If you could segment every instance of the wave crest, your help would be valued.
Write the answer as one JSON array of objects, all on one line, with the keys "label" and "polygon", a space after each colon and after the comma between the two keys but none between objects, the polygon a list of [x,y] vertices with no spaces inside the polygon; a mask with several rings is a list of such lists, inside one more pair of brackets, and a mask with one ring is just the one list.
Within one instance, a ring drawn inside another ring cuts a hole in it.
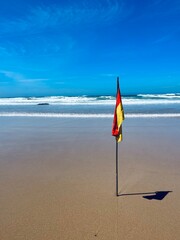
[{"label": "wave crest", "polygon": [[[0,117],[28,117],[47,118],[111,118],[111,119],[113,118],[113,114],[72,114],[74,113],[70,114],[50,113],[23,113],[13,112],[11,113],[5,112],[1,113],[0,112]],[[180,117],[180,113],[171,113],[153,114],[142,114],[136,113],[138,114],[126,114],[125,117],[128,118],[178,118]]]},{"label": "wave crest", "polygon": [[[115,103],[115,97],[113,96],[87,96],[83,95],[85,96],[76,96],[72,97],[66,96],[60,96],[38,97],[32,97],[26,98],[22,97],[16,98],[0,98],[0,105],[36,105],[40,104],[47,103],[51,105],[114,105]],[[166,104],[179,104],[180,102],[180,95],[179,93],[173,94],[175,93],[171,93],[167,94],[140,94],[132,96],[123,96],[122,99],[124,105],[135,105]]]}]

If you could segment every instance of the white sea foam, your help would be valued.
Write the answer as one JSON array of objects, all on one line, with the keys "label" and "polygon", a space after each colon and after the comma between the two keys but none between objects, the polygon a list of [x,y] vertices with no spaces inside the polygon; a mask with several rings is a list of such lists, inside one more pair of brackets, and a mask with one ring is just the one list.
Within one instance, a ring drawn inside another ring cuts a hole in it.
[{"label": "white sea foam", "polygon": [[147,98],[163,99],[180,99],[180,93],[169,93],[165,94],[139,94],[137,95],[138,97]]},{"label": "white sea foam", "polygon": [[97,97],[88,97],[84,96],[78,97],[73,97],[55,96],[51,96],[53,97],[48,97],[34,98],[36,97],[30,98],[0,98],[0,105],[35,105],[45,103],[47,103],[51,105],[94,105],[98,104],[109,105],[114,104],[114,98],[110,96],[101,97],[95,98]]},{"label": "white sea foam", "polygon": [[170,100],[166,99],[123,99],[123,105],[152,105],[167,104],[180,104],[180,98],[179,100],[177,99],[170,99],[172,100],[168,99]]},{"label": "white sea foam", "polygon": [[[69,114],[51,113],[24,113],[10,112],[12,113],[6,112],[2,112],[1,114],[0,112],[0,117],[26,117],[45,118],[113,118],[113,114]],[[180,113],[172,113],[154,114],[141,114],[137,113],[139,114],[127,114],[126,113],[125,118],[178,118],[180,117]]]},{"label": "white sea foam", "polygon": [[[51,96],[49,97],[43,97],[35,98],[37,97],[25,98],[0,98],[0,106],[5,105],[36,105],[40,104],[47,103],[51,105],[114,105],[115,103],[115,97],[111,96],[101,96],[97,97],[79,96],[74,97],[60,96]],[[136,96],[128,96],[122,97],[123,104],[126,105],[148,105],[153,104],[151,105],[160,104],[180,104],[180,94],[172,94],[168,93],[170,94],[140,94]]]},{"label": "white sea foam", "polygon": [[141,114],[137,113],[139,114],[127,114],[126,117],[129,118],[178,118],[180,117],[180,113],[170,113],[154,114]]}]

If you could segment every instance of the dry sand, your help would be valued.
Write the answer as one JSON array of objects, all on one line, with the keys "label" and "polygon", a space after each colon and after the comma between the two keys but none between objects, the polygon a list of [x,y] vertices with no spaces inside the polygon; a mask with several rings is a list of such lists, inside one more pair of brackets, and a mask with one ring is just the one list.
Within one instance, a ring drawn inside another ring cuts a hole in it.
[{"label": "dry sand", "polygon": [[[97,119],[56,119],[34,118],[0,118],[1,130],[0,135],[0,240],[54,240],[58,239],[67,240],[109,239],[138,240],[180,240],[180,162],[179,158],[180,148],[180,119],[127,119],[124,123],[124,140],[119,146],[119,188],[121,196],[115,197],[115,142],[111,134],[111,120]],[[149,200],[143,197],[151,195],[147,192],[170,191],[162,200],[153,199]]]}]

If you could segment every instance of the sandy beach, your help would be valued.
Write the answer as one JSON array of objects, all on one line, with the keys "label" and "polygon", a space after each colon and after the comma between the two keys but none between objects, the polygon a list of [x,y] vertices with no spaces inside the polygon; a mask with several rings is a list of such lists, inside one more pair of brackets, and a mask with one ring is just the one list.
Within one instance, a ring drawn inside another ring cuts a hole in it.
[{"label": "sandy beach", "polygon": [[[99,239],[108,240],[112,239],[135,240],[176,240],[180,239],[180,163],[179,159],[180,127],[180,122],[178,118],[162,119],[126,119],[123,124],[124,141],[119,144],[119,197],[115,197],[115,141],[111,134],[112,119],[70,119],[42,118],[0,117],[1,128],[0,133],[0,240],[7,240],[81,240]],[[157,192],[164,192],[164,198],[156,200]],[[151,201],[147,196],[154,197]]]}]

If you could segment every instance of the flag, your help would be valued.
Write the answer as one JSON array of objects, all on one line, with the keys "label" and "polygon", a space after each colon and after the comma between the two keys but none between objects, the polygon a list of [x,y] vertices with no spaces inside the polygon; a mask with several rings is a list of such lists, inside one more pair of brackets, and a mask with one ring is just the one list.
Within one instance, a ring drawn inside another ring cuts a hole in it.
[{"label": "flag", "polygon": [[124,119],[124,113],[121,97],[119,85],[119,78],[117,78],[117,89],[116,100],[116,104],[114,112],[114,116],[112,130],[112,136],[115,136],[116,137],[116,141],[118,142],[122,141],[122,123]]}]

